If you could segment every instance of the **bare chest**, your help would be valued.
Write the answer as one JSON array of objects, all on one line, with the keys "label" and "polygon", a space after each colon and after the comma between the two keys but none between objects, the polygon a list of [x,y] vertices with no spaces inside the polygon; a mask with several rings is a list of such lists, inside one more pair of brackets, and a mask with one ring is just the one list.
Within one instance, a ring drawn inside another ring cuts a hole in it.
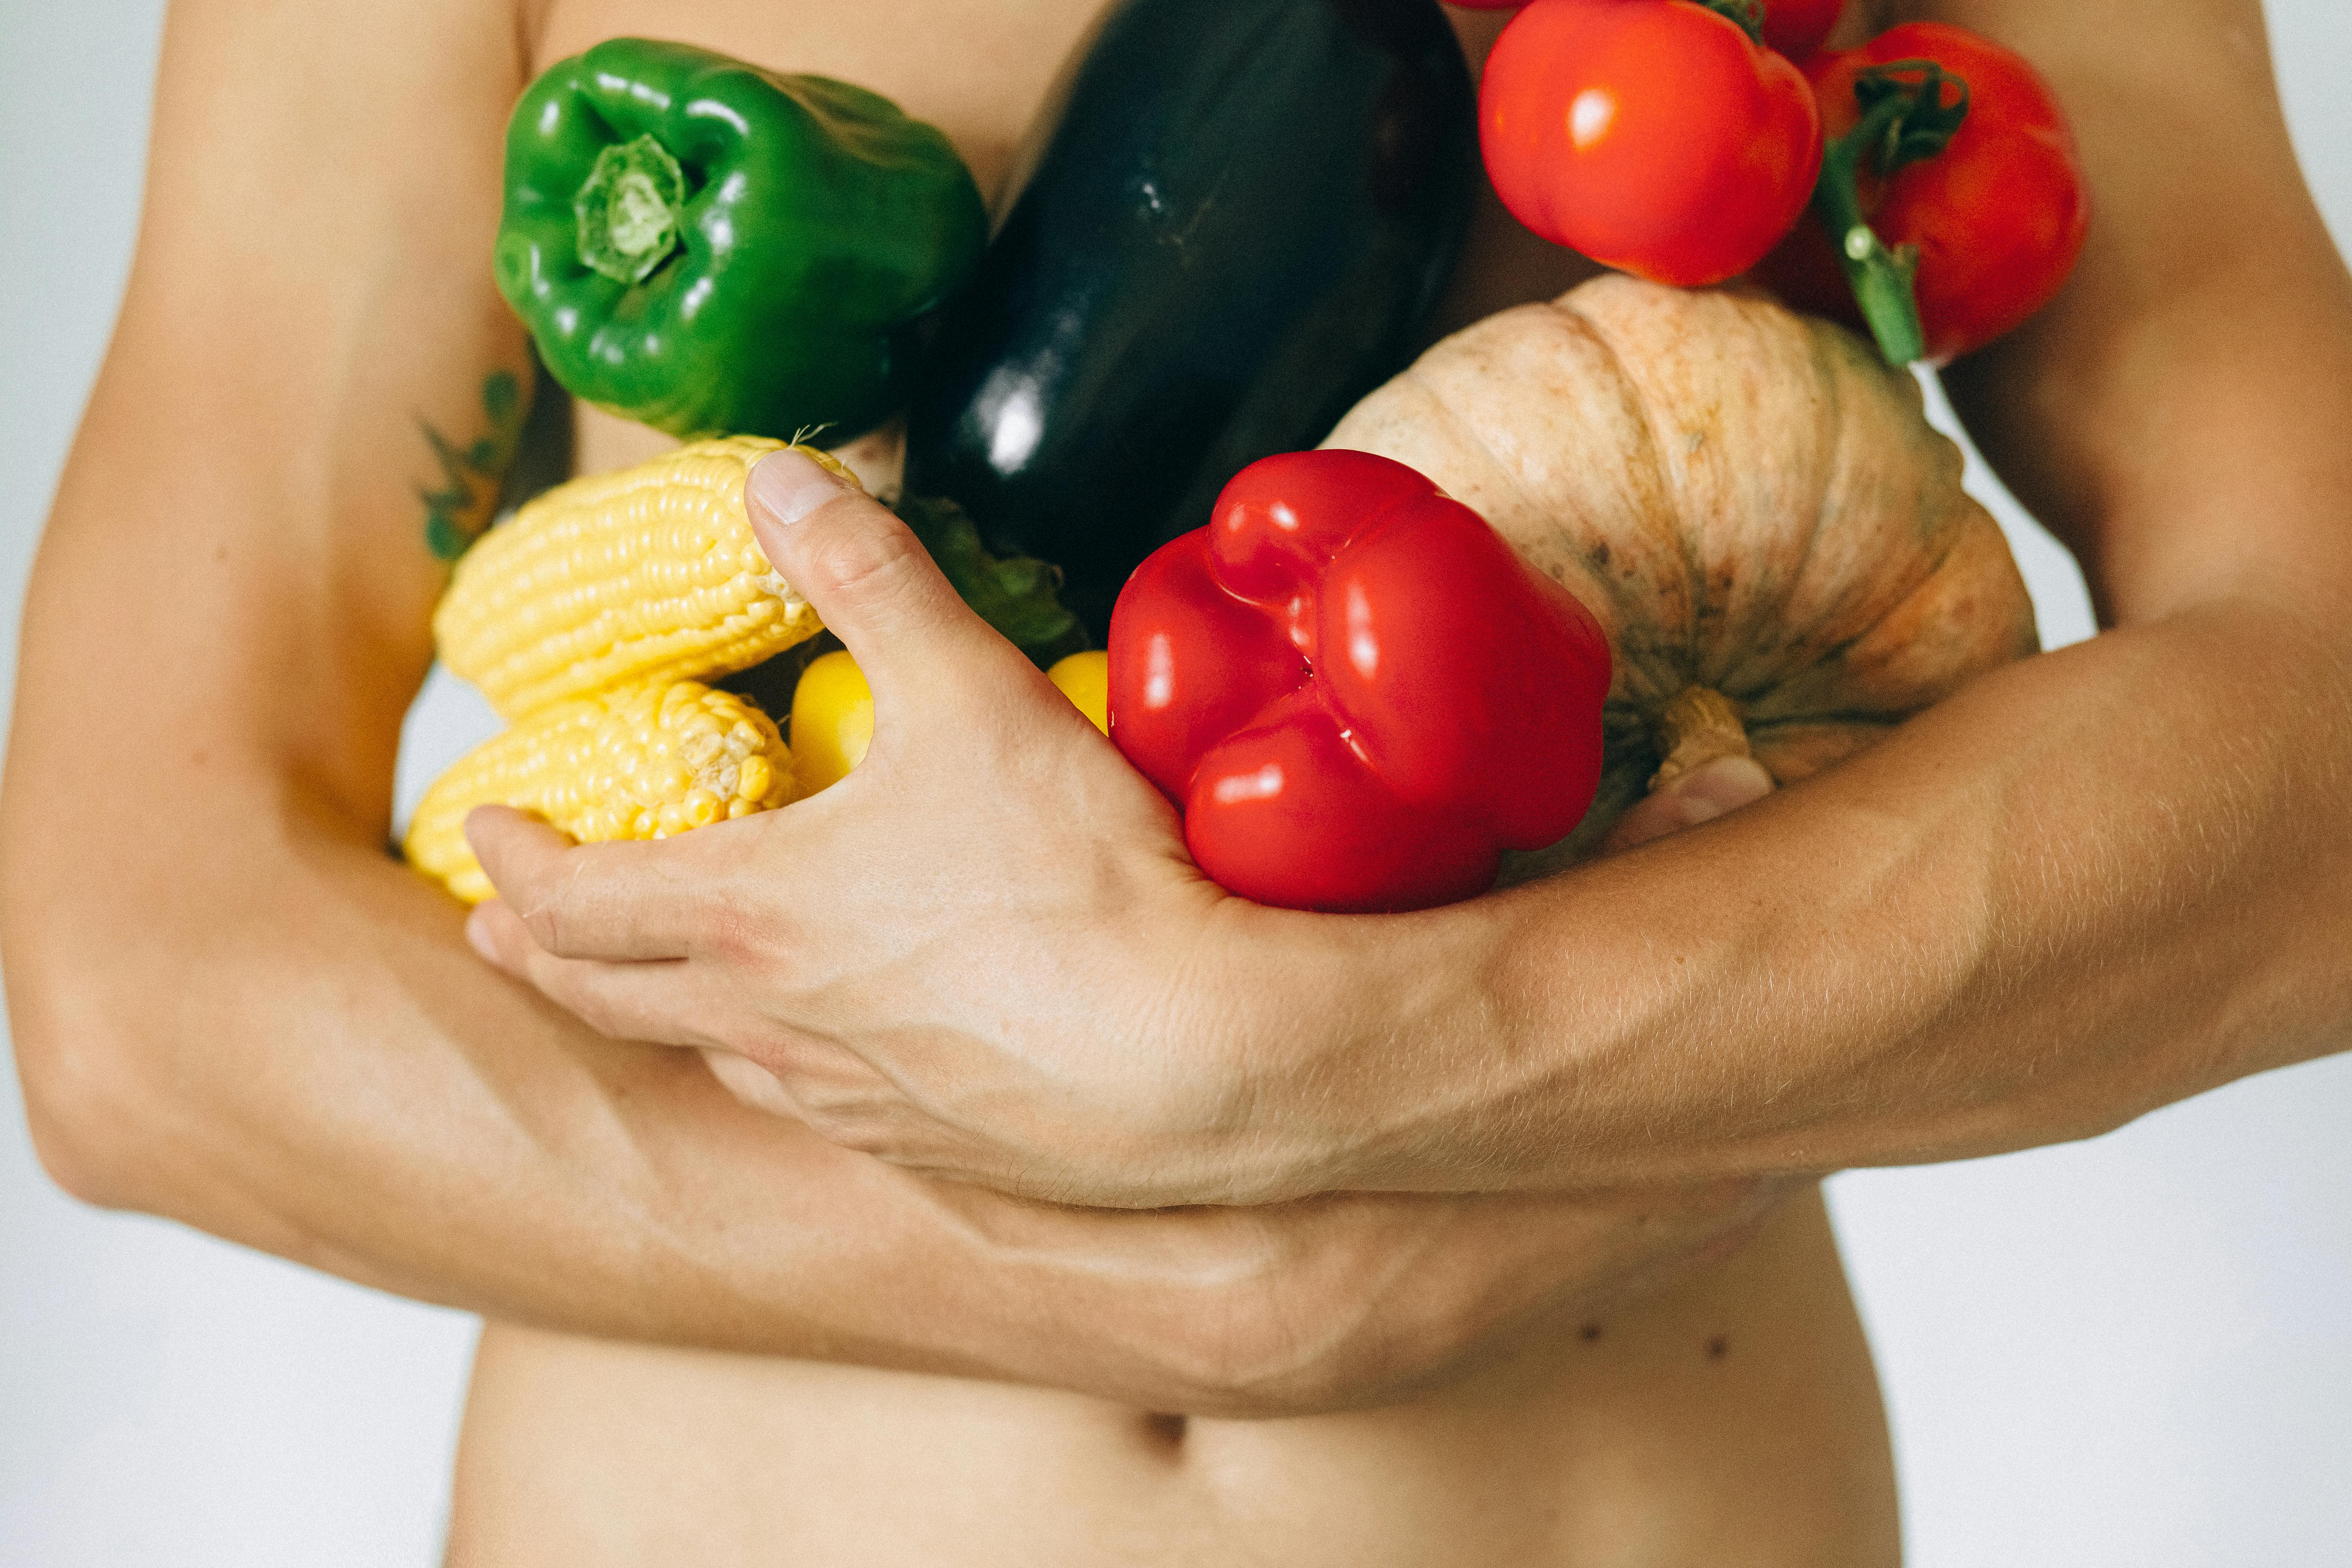
[{"label": "bare chest", "polygon": [[[946,132],[962,153],[984,195],[1000,205],[1021,149],[1034,129],[1056,79],[1112,0],[551,0],[525,24],[532,73],[611,37],[655,37],[696,44],[776,69],[836,77],[881,93]],[[1512,220],[1482,182],[1473,225],[1455,278],[1427,333],[1430,340],[1509,304],[1553,297],[1591,274],[1590,263],[1532,237]],[[575,452],[580,472],[595,471],[646,458],[672,444],[666,437],[584,406],[578,411]],[[1475,70],[1509,12],[1449,8],[1448,15]]]},{"label": "bare chest", "polygon": [[529,69],[535,73],[609,37],[656,37],[696,44],[782,71],[830,76],[876,90],[948,132],[971,167],[983,194],[994,197],[1058,70],[1087,31],[1106,0],[858,0],[846,4],[803,0],[551,0],[535,27]]}]

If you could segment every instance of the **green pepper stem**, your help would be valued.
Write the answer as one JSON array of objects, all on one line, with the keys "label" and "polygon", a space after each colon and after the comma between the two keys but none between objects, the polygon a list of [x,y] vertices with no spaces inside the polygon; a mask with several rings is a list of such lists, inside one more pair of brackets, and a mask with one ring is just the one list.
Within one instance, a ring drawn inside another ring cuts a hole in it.
[{"label": "green pepper stem", "polygon": [[[1908,245],[1890,248],[1880,239],[1861,206],[1856,178],[1865,159],[1882,179],[1906,163],[1939,154],[1964,119],[1969,106],[1969,86],[1930,60],[1905,60],[1864,70],[1853,87],[1864,113],[1854,128],[1828,144],[1811,205],[1837,254],[1862,313],[1887,363],[1903,366],[1926,357],[1927,346],[1916,299],[1916,250]],[[1959,89],[1956,103],[1943,103],[1943,86],[1948,81]]]},{"label": "green pepper stem", "polygon": [[676,157],[648,133],[603,149],[574,200],[581,262],[605,277],[630,286],[645,280],[679,246],[680,211],[686,196],[685,174]]}]

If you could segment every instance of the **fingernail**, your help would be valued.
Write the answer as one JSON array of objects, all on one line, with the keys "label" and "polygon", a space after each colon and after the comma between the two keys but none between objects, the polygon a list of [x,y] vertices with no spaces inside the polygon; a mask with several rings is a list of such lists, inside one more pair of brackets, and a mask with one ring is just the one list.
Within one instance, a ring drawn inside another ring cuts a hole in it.
[{"label": "fingernail", "polygon": [[845,487],[838,478],[805,455],[788,447],[772,452],[753,466],[747,480],[747,506],[777,525],[793,523],[843,493]]},{"label": "fingernail", "polygon": [[1685,826],[1694,826],[1717,818],[1765,796],[1775,787],[1770,773],[1751,757],[1727,755],[1704,764],[1673,784],[1675,809]]},{"label": "fingernail", "polygon": [[477,906],[467,916],[465,925],[465,934],[469,946],[484,960],[495,963],[498,957],[488,931],[487,903]]}]

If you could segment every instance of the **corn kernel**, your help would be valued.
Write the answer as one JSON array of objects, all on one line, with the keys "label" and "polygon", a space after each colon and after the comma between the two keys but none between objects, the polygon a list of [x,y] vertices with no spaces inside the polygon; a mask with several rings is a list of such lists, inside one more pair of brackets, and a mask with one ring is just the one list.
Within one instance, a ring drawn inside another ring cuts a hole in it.
[{"label": "corn kernel", "polygon": [[737,770],[738,775],[733,794],[741,800],[756,802],[765,795],[773,782],[773,773],[764,757],[753,756],[744,760]]},{"label": "corn kernel", "polygon": [[[445,666],[478,687],[499,712],[511,719],[630,681],[687,679],[747,668],[822,630],[818,616],[769,565],[751,531],[742,493],[750,467],[782,444],[756,437],[732,437],[691,444],[634,468],[575,480],[546,492],[482,539],[461,560],[435,617],[436,638]],[[853,483],[855,477],[826,454],[800,448]]]},{"label": "corn kernel", "polygon": [[[404,842],[408,860],[467,902],[478,902],[493,892],[463,837],[464,817],[475,806],[497,802],[532,812],[581,842],[663,837],[781,805],[790,800],[791,759],[772,722],[744,699],[692,682],[656,679],[548,707],[467,754],[435,783],[417,809]],[[685,761],[696,737],[725,738],[703,763]],[[745,791],[745,779],[756,773],[770,782],[758,793]]]}]

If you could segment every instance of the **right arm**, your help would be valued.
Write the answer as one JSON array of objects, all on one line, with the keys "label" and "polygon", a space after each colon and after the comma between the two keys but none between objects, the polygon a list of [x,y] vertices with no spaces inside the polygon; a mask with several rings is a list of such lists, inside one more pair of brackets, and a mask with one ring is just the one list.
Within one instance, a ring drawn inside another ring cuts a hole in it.
[{"label": "right arm", "polygon": [[482,391],[500,373],[528,384],[526,345],[488,279],[504,117],[526,74],[512,17],[469,5],[257,6],[220,0],[175,6],[167,29],[143,229],[122,316],[67,470],[31,584],[0,826],[0,937],[18,1063],[37,1147],[58,1180],[92,1203],[141,1209],[397,1293],[580,1332],[1061,1385],[1161,1408],[1254,1410],[1352,1402],[1433,1372],[1496,1324],[1617,1287],[1724,1234],[1751,1207],[1746,1195],[1599,1201],[1328,1199],[1279,1211],[1101,1215],[1024,1204],[914,1177],[735,1104],[691,1054],[606,1041],[483,963],[463,942],[461,910],[384,854],[399,725],[431,657],[426,620],[445,574],[425,547],[423,491],[449,487],[425,427],[461,446],[496,432]]}]

